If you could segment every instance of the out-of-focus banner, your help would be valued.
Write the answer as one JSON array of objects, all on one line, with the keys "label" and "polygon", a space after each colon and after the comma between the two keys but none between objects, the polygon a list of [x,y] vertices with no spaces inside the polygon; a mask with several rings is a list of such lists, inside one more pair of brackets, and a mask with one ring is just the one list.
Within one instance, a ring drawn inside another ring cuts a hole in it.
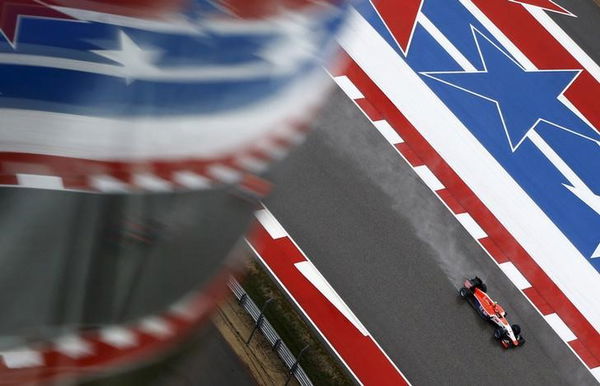
[{"label": "out-of-focus banner", "polygon": [[258,177],[304,137],[309,120],[328,89],[321,65],[335,57],[334,35],[343,26],[347,8],[345,2],[297,0],[150,1],[0,0],[0,255],[0,385],[52,382],[71,377],[85,377],[139,363],[166,351],[206,319],[225,290],[225,283],[239,250],[235,247],[250,224],[256,199],[266,192],[269,184]]}]

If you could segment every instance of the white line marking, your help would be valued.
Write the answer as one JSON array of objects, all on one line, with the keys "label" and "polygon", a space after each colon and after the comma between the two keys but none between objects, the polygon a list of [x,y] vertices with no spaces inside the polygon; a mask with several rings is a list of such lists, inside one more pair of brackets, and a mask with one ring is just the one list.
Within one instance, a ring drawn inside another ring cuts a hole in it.
[{"label": "white line marking", "polygon": [[350,99],[354,100],[364,98],[363,94],[360,91],[352,82],[347,76],[343,75],[341,76],[337,76],[333,78],[338,85]]},{"label": "white line marking", "polygon": [[163,338],[168,336],[172,334],[173,330],[166,320],[158,317],[148,317],[143,319],[140,323],[140,329],[144,332],[154,336],[158,338]]},{"label": "white line marking", "polygon": [[310,261],[305,261],[294,264],[297,269],[301,272],[303,276],[316,287],[318,291],[322,293],[328,300],[332,304],[360,331],[362,335],[366,336],[370,335],[366,329],[346,304],[317,269]]},{"label": "white line marking", "polygon": [[475,4],[473,4],[471,0],[459,0],[464,7],[479,20],[479,21],[498,41],[524,68],[527,71],[534,71],[538,69],[535,66],[504,34]]},{"label": "white line marking", "polygon": [[242,156],[236,159],[236,163],[243,168],[256,173],[260,173],[266,170],[267,166],[268,166],[268,162],[259,158],[251,156]]},{"label": "white line marking", "polygon": [[505,274],[515,285],[518,289],[522,290],[531,287],[531,284],[527,280],[515,266],[512,262],[506,262],[499,264],[499,266]]},{"label": "white line marking", "polygon": [[373,124],[378,130],[386,139],[390,144],[394,145],[399,143],[403,143],[404,141],[400,136],[386,120],[381,120],[377,121],[372,121]]},{"label": "white line marking", "polygon": [[281,225],[270,212],[267,208],[255,211],[255,216],[262,226],[266,229],[269,234],[273,239],[278,239],[289,235]]},{"label": "white line marking", "polygon": [[134,333],[128,329],[123,327],[117,326],[111,326],[100,329],[100,339],[107,344],[115,347],[121,349],[127,348],[133,346],[137,343],[137,339]]},{"label": "white line marking", "polygon": [[556,313],[551,313],[553,314],[545,315],[544,317],[550,326],[554,329],[561,339],[567,342],[577,339],[577,338],[570,329]]},{"label": "white line marking", "polygon": [[195,310],[193,307],[192,300],[190,296],[191,295],[187,295],[181,299],[171,306],[170,309],[172,313],[180,317],[189,321],[193,320],[196,315]]},{"label": "white line marking", "polygon": [[61,190],[65,188],[61,177],[53,176],[40,175],[26,174],[17,174],[17,178],[18,184],[25,187],[47,189],[57,189]]},{"label": "white line marking", "polygon": [[207,189],[211,187],[211,181],[206,177],[190,171],[180,171],[173,174],[173,180],[178,184],[188,188],[195,189]]},{"label": "white line marking", "polygon": [[590,369],[590,371],[595,378],[600,382],[600,366],[593,369]]},{"label": "white line marking", "polygon": [[544,10],[534,6],[526,4],[522,4],[532,16],[558,41],[599,83],[600,81],[600,66],[585,53],[571,38],[567,33],[565,33]]},{"label": "white line marking", "polygon": [[439,180],[431,171],[427,166],[422,165],[413,168],[417,174],[426,185],[434,192],[446,188]]},{"label": "white line marking", "polygon": [[591,257],[593,258],[597,258],[600,257],[600,243],[599,243],[596,249],[593,253]]},{"label": "white line marking", "polygon": [[[600,293],[600,277],[597,272],[540,208],[477,140],[473,135],[423,81],[358,12],[352,10],[348,21],[352,34],[342,35],[338,40],[344,49],[373,81],[418,130],[437,152],[469,186],[473,192],[528,253],[539,266],[553,281],[573,304],[596,329],[600,330],[600,298],[591,294]],[[565,258],[570,264],[565,270]],[[461,3],[468,4],[468,0],[461,0]]]},{"label": "white line marking", "polygon": [[28,349],[22,348],[24,349],[19,349],[1,352],[0,351],[0,355],[3,359],[6,367],[15,369],[16,368],[38,367],[44,364],[43,356],[39,352]]},{"label": "white line marking", "polygon": [[456,215],[456,217],[463,226],[469,233],[474,238],[477,240],[487,237],[487,235],[485,232],[468,213],[461,213]]},{"label": "white line marking", "polygon": [[68,335],[59,338],[55,340],[56,351],[58,351],[65,355],[74,359],[76,359],[92,354],[92,349],[90,344],[77,335]]},{"label": "white line marking", "polygon": [[208,174],[209,174],[218,180],[225,183],[232,184],[238,182],[242,177],[242,173],[237,170],[221,164],[217,164],[209,167],[208,170]]},{"label": "white line marking", "polygon": [[109,175],[96,175],[90,177],[90,185],[95,189],[102,192],[109,192],[118,193],[127,192],[129,189],[128,185],[124,182],[113,177]]},{"label": "white line marking", "polygon": [[136,186],[152,191],[157,191],[161,192],[172,191],[173,187],[171,183],[153,174],[149,173],[141,173],[133,176],[133,182]]},{"label": "white line marking", "polygon": [[433,38],[437,41],[456,62],[461,66],[463,70],[471,72],[476,72],[477,70],[461,52],[442,33],[423,13],[419,13],[417,20],[431,36]]}]

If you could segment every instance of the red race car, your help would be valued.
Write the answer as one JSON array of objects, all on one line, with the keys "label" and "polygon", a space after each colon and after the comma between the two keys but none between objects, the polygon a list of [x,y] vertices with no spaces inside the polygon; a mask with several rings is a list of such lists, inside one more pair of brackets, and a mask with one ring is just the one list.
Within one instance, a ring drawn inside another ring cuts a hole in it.
[{"label": "red race car", "polygon": [[496,328],[493,336],[506,348],[517,347],[521,346],[525,343],[525,339],[521,335],[520,327],[516,324],[510,325],[506,318],[507,312],[486,293],[487,287],[479,277],[466,280],[459,292],[460,296],[466,300],[471,304],[484,320],[488,321],[493,324]]}]

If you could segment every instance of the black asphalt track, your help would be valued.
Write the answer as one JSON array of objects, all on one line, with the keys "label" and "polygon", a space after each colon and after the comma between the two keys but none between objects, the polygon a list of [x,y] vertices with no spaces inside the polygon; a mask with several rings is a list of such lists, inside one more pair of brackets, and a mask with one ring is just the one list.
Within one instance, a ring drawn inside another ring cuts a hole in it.
[{"label": "black asphalt track", "polygon": [[556,3],[562,6],[578,17],[567,16],[551,12],[547,13],[596,63],[600,63],[600,1],[592,0],[555,0]]},{"label": "black asphalt track", "polygon": [[[268,207],[408,378],[414,385],[518,385],[595,385],[594,378],[526,299],[462,227],[449,211],[423,183],[345,95],[336,89],[309,139],[285,161],[271,171],[277,189],[266,203]],[[493,330],[456,293],[465,277],[478,275],[487,281],[490,294],[504,306],[511,322],[520,324],[528,343],[520,349],[505,351],[492,337]]]}]

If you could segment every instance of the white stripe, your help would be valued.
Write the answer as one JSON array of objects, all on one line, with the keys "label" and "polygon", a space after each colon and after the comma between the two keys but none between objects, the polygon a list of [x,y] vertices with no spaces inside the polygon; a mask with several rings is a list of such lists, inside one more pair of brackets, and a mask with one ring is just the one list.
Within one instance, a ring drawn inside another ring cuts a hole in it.
[{"label": "white stripe", "polygon": [[55,349],[65,355],[74,359],[76,359],[92,354],[92,349],[90,344],[77,335],[68,335],[59,338],[55,340]]},{"label": "white stripe", "polygon": [[211,187],[211,183],[209,179],[203,176],[193,172],[189,171],[180,171],[173,174],[173,180],[177,183],[185,187],[193,189],[206,189]]},{"label": "white stripe", "polygon": [[18,184],[25,187],[47,189],[56,189],[60,190],[64,189],[63,181],[61,177],[41,175],[23,174],[17,174],[17,178]]},{"label": "white stripe", "polygon": [[310,261],[304,261],[294,264],[295,266],[309,282],[311,282],[316,289],[327,298],[329,302],[337,308],[348,320],[360,331],[362,335],[366,336],[370,335],[366,329],[346,304],[317,269]]},{"label": "white stripe", "polygon": [[112,192],[119,193],[128,191],[128,185],[121,181],[109,175],[95,175],[90,177],[90,183],[91,187],[99,191],[104,192]]},{"label": "white stripe", "polygon": [[600,384],[600,366],[593,369],[590,369],[590,370],[592,374],[597,380]]},{"label": "white stripe", "polygon": [[596,329],[600,332],[600,297],[594,295],[600,293],[600,275],[526,193],[477,140],[472,134],[370,25],[356,11],[352,11],[349,23],[353,33],[339,38],[340,44],[416,128],[484,204],[509,231],[544,271]]},{"label": "white stripe", "polygon": [[2,120],[0,127],[0,151],[53,155],[102,160],[118,160],[123,161],[151,159],[210,158],[226,156],[269,134],[289,121],[305,122],[307,118],[305,114],[322,100],[325,90],[330,87],[321,69],[310,75],[267,100],[258,101],[250,106],[237,109],[229,109],[225,112],[192,116],[124,118],[107,118],[39,111],[12,109],[0,109]]},{"label": "white stripe", "polygon": [[174,332],[172,328],[167,321],[161,318],[157,317],[148,317],[143,319],[140,323],[140,330],[144,332],[154,336],[158,338],[162,338],[166,337],[170,335]]},{"label": "white stripe", "polygon": [[237,170],[227,166],[219,164],[208,167],[207,170],[208,174],[220,181],[228,184],[232,184],[238,182],[242,177],[242,173]]},{"label": "white stripe", "polygon": [[176,315],[180,317],[189,321],[193,320],[196,316],[195,310],[193,306],[191,295],[187,295],[176,303],[170,307],[171,312]]},{"label": "white stripe", "polygon": [[469,61],[443,34],[423,13],[419,13],[417,20],[431,36],[433,38],[437,41],[456,62],[458,64],[466,71],[473,72],[478,71]]},{"label": "white stripe", "polygon": [[593,253],[591,257],[593,258],[597,258],[600,257],[600,242],[597,247]]},{"label": "white stripe", "polygon": [[599,83],[600,81],[600,66],[583,51],[571,38],[567,33],[566,34],[543,9],[527,4],[522,4],[532,16],[558,41]]},{"label": "white stripe", "polygon": [[513,55],[513,56],[526,70],[531,71],[538,70],[535,66],[501,31],[475,4],[473,4],[471,0],[459,0],[462,5],[470,11],[489,32],[493,34],[500,44]]},{"label": "white stripe", "polygon": [[471,235],[474,239],[478,240],[487,237],[487,235],[483,229],[477,224],[470,214],[466,213],[461,213],[456,215],[456,217],[463,226]]},{"label": "white stripe", "polygon": [[399,143],[403,143],[404,141],[396,131],[392,127],[386,120],[381,120],[372,122],[373,124],[378,130],[386,139],[390,144],[394,145]]},{"label": "white stripe", "polygon": [[364,98],[363,94],[360,91],[352,82],[347,76],[343,75],[344,76],[337,76],[333,78],[338,85],[347,95],[352,100]]},{"label": "white stripe", "polygon": [[277,239],[288,236],[286,231],[270,212],[266,209],[260,209],[255,212],[255,216],[260,223],[265,229],[273,239]]},{"label": "white stripe", "polygon": [[123,327],[117,326],[111,326],[109,327],[105,327],[100,330],[100,340],[107,344],[117,348],[122,349],[134,346],[138,342],[135,334],[128,329]]},{"label": "white stripe", "polygon": [[514,265],[513,263],[509,262],[499,264],[499,266],[506,275],[515,285],[518,289],[522,290],[531,287],[531,284],[527,280],[521,273]]},{"label": "white stripe", "polygon": [[570,329],[556,313],[551,313],[553,314],[545,315],[544,317],[548,323],[557,333],[561,339],[567,342],[577,339],[577,338]]},{"label": "white stripe", "polygon": [[236,159],[236,163],[245,169],[256,173],[260,173],[266,170],[268,166],[268,162],[264,160],[255,157],[249,156],[243,156]]},{"label": "white stripe", "polygon": [[173,190],[171,183],[155,175],[148,173],[144,173],[140,174],[133,175],[133,182],[136,186],[152,191],[160,191],[164,192]]},{"label": "white stripe", "polygon": [[433,191],[437,191],[445,188],[444,186],[431,171],[426,165],[422,165],[414,168],[415,171],[424,183]]},{"label": "white stripe", "polygon": [[6,367],[13,369],[20,368],[36,367],[44,365],[43,356],[39,352],[24,348],[13,350],[0,352],[0,355],[3,359]]}]

